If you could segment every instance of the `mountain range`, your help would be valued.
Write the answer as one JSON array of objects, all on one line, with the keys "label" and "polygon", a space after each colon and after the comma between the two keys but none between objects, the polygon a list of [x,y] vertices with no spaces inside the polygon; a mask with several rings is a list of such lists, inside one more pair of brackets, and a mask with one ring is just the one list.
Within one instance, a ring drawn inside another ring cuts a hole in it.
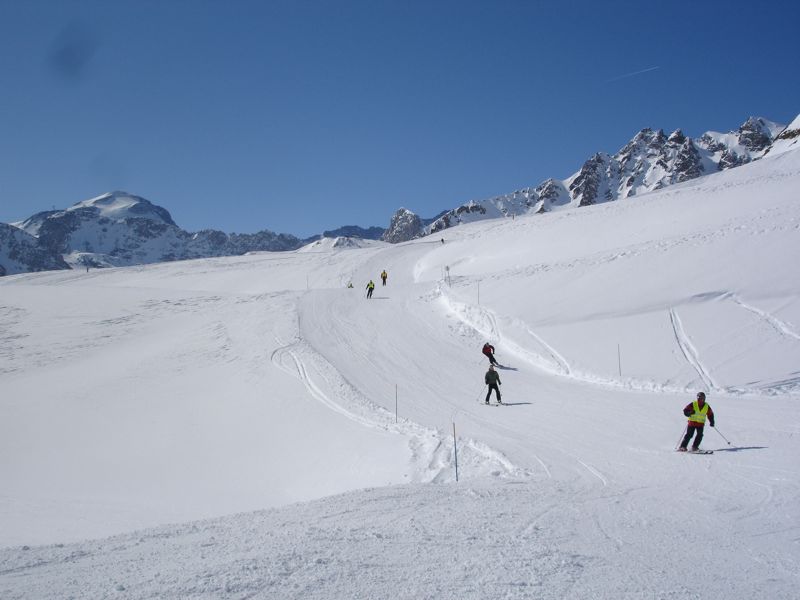
[{"label": "mountain range", "polygon": [[530,213],[543,213],[564,208],[580,207],[632,197],[723,170],[739,166],[760,158],[777,148],[784,150],[796,145],[800,131],[800,116],[787,127],[762,118],[751,117],[735,131],[721,133],[710,131],[695,139],[687,136],[679,129],[668,135],[662,130],[643,129],[615,154],[597,153],[584,162],[580,170],[564,180],[548,178],[537,186],[479,201],[470,201],[446,212],[427,224],[410,211],[401,209],[395,214],[384,238],[388,241],[397,242],[442,231],[456,225],[488,218],[512,217]]},{"label": "mountain range", "polygon": [[727,133],[707,132],[694,140],[678,129],[667,136],[663,130],[643,129],[614,155],[600,152],[588,159],[578,172],[564,180],[548,179],[536,186],[480,201],[472,200],[427,220],[402,207],[392,216],[388,228],[347,226],[304,239],[292,235],[265,230],[252,234],[227,234],[219,230],[185,231],[176,224],[167,210],[133,194],[117,191],[79,202],[66,209],[40,212],[21,222],[10,224],[0,223],[0,276],[26,272],[59,269],[123,266],[178,260],[245,254],[254,251],[292,251],[323,237],[352,237],[397,243],[441,232],[451,227],[478,220],[548,212],[565,208],[587,206],[631,197],[751,162],[769,153],[796,147],[800,138],[800,116],[787,127],[762,118],[751,117],[735,131]]}]

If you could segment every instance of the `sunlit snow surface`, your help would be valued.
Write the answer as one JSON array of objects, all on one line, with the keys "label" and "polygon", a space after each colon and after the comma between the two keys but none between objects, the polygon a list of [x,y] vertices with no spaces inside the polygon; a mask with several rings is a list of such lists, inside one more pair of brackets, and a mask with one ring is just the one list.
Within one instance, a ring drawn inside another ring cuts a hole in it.
[{"label": "sunlit snow surface", "polygon": [[[600,206],[466,225],[403,245],[324,243],[300,251],[116,269],[28,274],[0,279],[0,597],[5,598],[698,598],[796,598],[800,583],[800,208],[800,152],[793,151],[651,194]],[[707,428],[703,447],[717,450],[712,457],[673,453],[685,425],[682,408],[702,388],[716,414],[719,432]],[[487,339],[497,347],[505,408],[483,406],[485,361],[479,349]],[[369,279],[378,283],[372,300],[364,298]],[[454,428],[457,441],[459,482],[455,481]]]}]

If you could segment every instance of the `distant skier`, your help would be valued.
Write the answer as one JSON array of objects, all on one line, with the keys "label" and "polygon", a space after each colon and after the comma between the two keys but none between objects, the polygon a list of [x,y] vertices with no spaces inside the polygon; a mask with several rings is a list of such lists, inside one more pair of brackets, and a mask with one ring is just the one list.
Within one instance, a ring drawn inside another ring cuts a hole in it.
[{"label": "distant skier", "polygon": [[370,280],[366,287],[367,291],[366,297],[371,300],[375,286],[374,281]]},{"label": "distant skier", "polygon": [[497,365],[499,364],[496,360],[494,356],[495,349],[492,345],[487,342],[484,345],[482,349],[482,353],[487,356],[489,360],[491,365]]},{"label": "distant skier", "polygon": [[388,276],[387,272],[384,269],[380,275],[380,276],[382,280],[382,285],[386,287],[386,283]]},{"label": "distant skier", "polygon": [[494,369],[494,365],[490,365],[488,370],[485,375],[485,383],[489,386],[485,400],[485,404],[489,404],[490,396],[493,389],[495,391],[498,404],[502,404],[500,391],[498,390],[501,383],[499,375]]},{"label": "distant skier", "polygon": [[698,392],[696,400],[688,404],[683,410],[684,415],[688,418],[687,430],[678,450],[683,452],[687,451],[687,445],[694,434],[695,438],[691,451],[697,451],[703,438],[704,426],[707,418],[711,427],[715,427],[714,413],[710,406],[706,402],[706,397],[704,392]]}]

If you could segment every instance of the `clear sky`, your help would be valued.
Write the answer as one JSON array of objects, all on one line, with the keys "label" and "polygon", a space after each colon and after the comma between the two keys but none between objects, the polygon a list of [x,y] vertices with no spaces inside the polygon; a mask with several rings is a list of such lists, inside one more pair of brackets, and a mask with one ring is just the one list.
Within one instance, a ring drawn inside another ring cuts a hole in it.
[{"label": "clear sky", "polygon": [[796,1],[544,1],[464,0],[94,1],[0,0],[0,222],[18,221],[44,209],[61,208],[108,191],[125,190],[165,207],[184,230],[211,228],[248,233],[263,229],[304,236],[345,225],[385,226],[401,205],[427,218],[471,199],[482,199],[538,184],[547,177],[566,178],[596,151],[615,152],[641,128],[682,129],[689,135],[732,130],[753,114],[788,124],[800,111],[800,9]]}]

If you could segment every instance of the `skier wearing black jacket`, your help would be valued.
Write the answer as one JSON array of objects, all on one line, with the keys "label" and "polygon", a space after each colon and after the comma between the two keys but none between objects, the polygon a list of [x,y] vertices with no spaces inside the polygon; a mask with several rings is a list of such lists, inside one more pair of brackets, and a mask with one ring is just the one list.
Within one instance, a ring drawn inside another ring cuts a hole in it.
[{"label": "skier wearing black jacket", "polygon": [[494,370],[494,365],[490,365],[488,370],[485,375],[485,382],[488,386],[487,394],[485,399],[485,403],[488,404],[492,390],[495,391],[498,404],[502,404],[500,391],[498,390],[501,383],[498,373]]}]

